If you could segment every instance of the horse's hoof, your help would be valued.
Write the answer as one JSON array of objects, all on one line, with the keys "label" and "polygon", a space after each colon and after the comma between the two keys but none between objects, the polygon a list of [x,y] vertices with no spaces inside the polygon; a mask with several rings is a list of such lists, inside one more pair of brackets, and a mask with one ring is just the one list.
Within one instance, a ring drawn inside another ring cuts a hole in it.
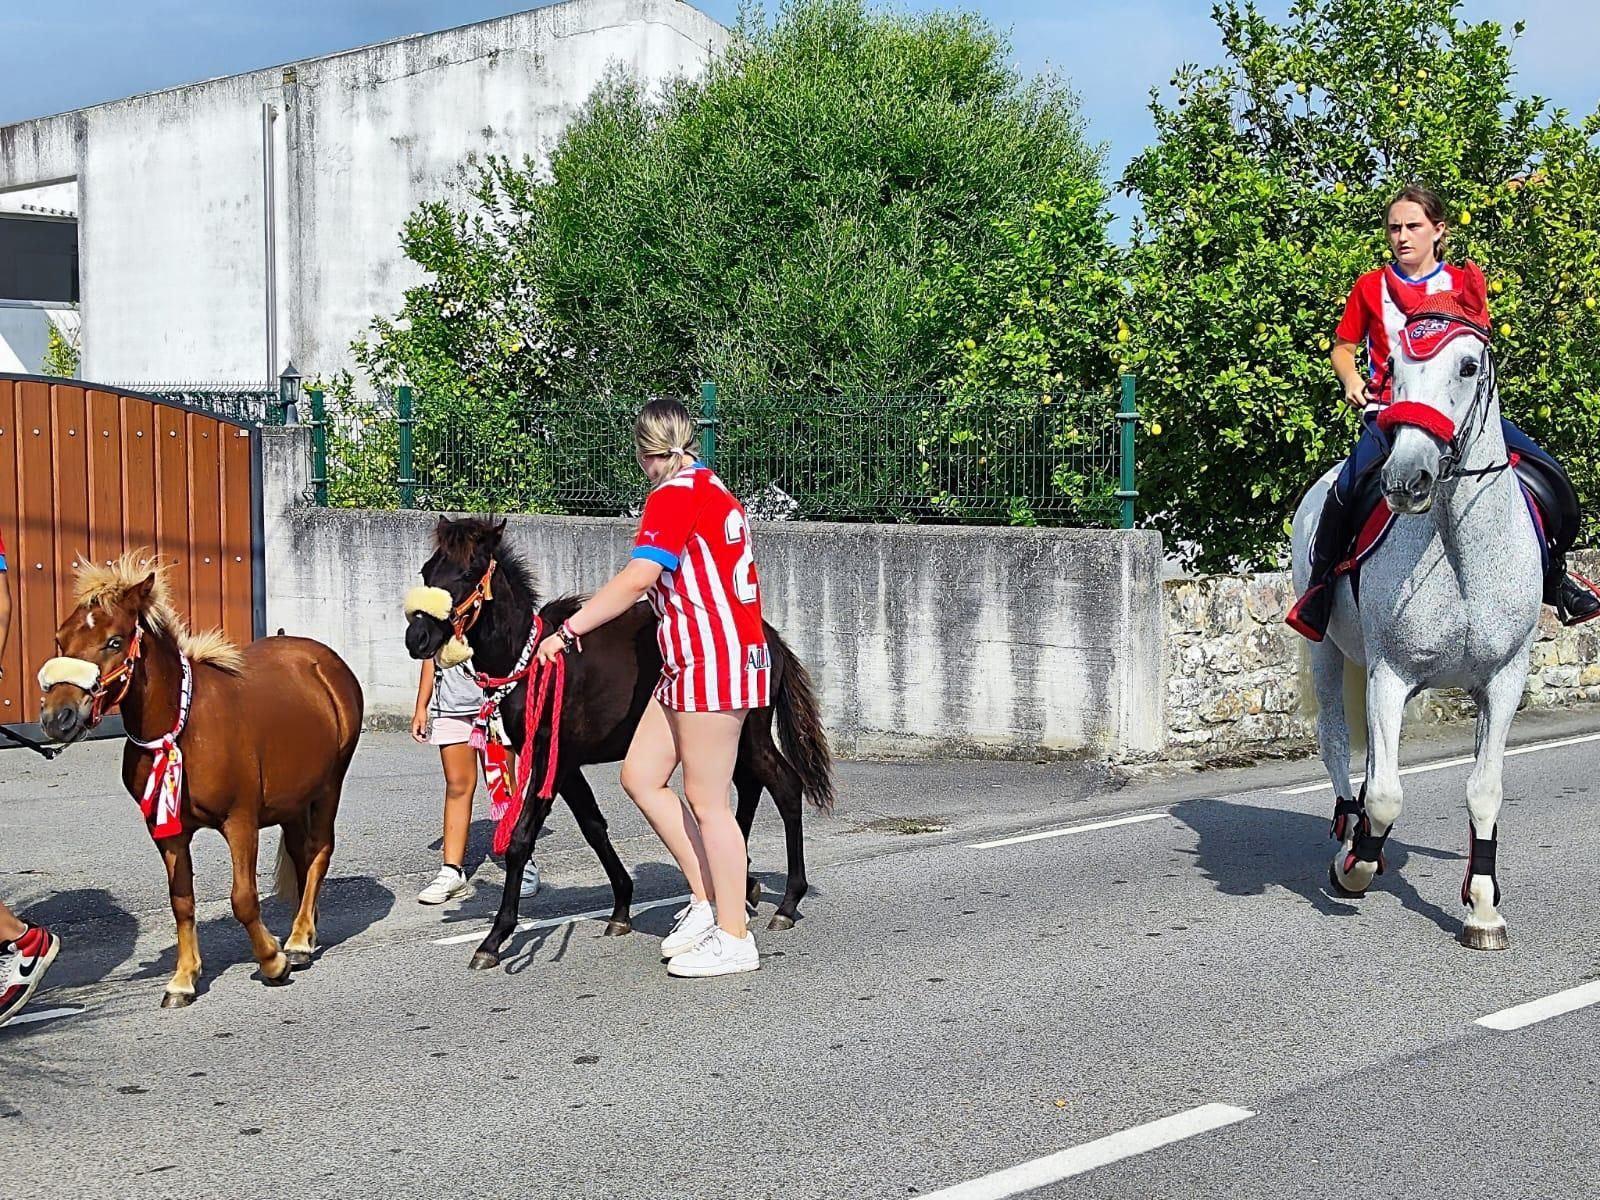
[{"label": "horse's hoof", "polygon": [[762,886],[758,881],[751,879],[748,884],[747,891],[747,903],[751,906],[759,906],[762,895]]},{"label": "horse's hoof", "polygon": [[608,922],[604,931],[604,936],[611,937],[629,935],[632,931],[631,921],[627,919],[613,919]]},{"label": "horse's hoof", "polygon": [[163,995],[160,1006],[163,1009],[187,1007],[195,1002],[196,996],[194,992],[184,992],[166,991]]},{"label": "horse's hoof", "polygon": [[1372,876],[1376,874],[1376,864],[1358,864],[1358,868],[1347,877],[1351,882],[1355,882],[1363,872],[1360,866],[1369,866],[1373,868],[1372,874],[1368,876],[1365,884],[1358,888],[1353,888],[1345,882],[1341,881],[1335,864],[1330,863],[1328,874],[1330,886],[1337,895],[1346,898],[1360,898],[1365,894],[1366,884],[1370,884]]},{"label": "horse's hoof", "polygon": [[488,970],[496,968],[500,962],[497,954],[483,950],[478,950],[472,957],[469,963],[469,970]]},{"label": "horse's hoof", "polygon": [[290,966],[291,970],[302,970],[312,965],[315,950],[305,950],[289,949],[284,952]]},{"label": "horse's hoof", "polygon": [[263,967],[262,973],[263,979],[268,986],[275,987],[286,985],[290,980],[293,970],[292,963],[285,954],[285,961],[282,971],[275,975],[268,975]]},{"label": "horse's hoof", "polygon": [[796,923],[792,917],[776,912],[770,919],[767,925],[768,930],[781,931],[792,929]]},{"label": "horse's hoof", "polygon": [[1460,937],[1461,943],[1466,947],[1477,950],[1498,951],[1510,948],[1505,924],[1488,927],[1469,925],[1463,927]]}]

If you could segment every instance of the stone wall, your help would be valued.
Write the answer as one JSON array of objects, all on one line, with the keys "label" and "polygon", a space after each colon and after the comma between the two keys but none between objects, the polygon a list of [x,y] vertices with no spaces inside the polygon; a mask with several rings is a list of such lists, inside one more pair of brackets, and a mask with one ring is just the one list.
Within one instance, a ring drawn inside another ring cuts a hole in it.
[{"label": "stone wall", "polygon": [[[1249,576],[1215,576],[1167,581],[1163,584],[1167,632],[1166,708],[1169,752],[1181,756],[1250,748],[1288,748],[1314,740],[1313,722],[1298,711],[1301,638],[1282,622],[1295,594],[1287,572]],[[1522,707],[1555,707],[1600,701],[1600,621],[1570,629],[1559,626],[1548,607],[1543,612]],[[1470,715],[1473,706],[1464,695],[1453,690],[1427,693],[1407,709],[1412,721],[1453,720]],[[1600,551],[1574,554],[1571,565],[1593,578],[1600,567]]]}]

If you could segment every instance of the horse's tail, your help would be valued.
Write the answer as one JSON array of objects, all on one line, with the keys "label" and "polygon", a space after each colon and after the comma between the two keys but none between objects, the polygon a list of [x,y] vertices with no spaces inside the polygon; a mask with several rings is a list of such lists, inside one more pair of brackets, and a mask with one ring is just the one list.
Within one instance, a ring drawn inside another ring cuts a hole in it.
[{"label": "horse's tail", "polygon": [[831,811],[835,800],[831,753],[821,720],[809,674],[801,662],[769,625],[766,630],[769,647],[775,658],[777,689],[775,704],[778,728],[784,751],[801,778],[803,795],[819,810]]},{"label": "horse's tail", "polygon": [[298,876],[292,860],[287,851],[285,837],[280,834],[276,858],[273,895],[296,906],[300,900]]}]

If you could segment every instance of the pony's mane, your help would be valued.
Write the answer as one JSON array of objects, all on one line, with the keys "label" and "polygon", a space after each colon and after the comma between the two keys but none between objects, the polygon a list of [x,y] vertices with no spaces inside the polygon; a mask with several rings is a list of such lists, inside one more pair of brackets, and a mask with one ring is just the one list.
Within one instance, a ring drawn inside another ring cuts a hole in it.
[{"label": "pony's mane", "polygon": [[83,559],[77,569],[73,599],[76,605],[110,607],[120,604],[127,592],[152,573],[156,576],[141,615],[154,630],[173,641],[180,651],[196,663],[205,663],[235,675],[243,668],[240,650],[218,629],[192,633],[173,605],[168,575],[171,567],[160,562],[146,548],[126,552],[104,566]]},{"label": "pony's mane", "polygon": [[[480,544],[500,532],[501,523],[489,518],[472,516],[454,519],[441,519],[435,528],[435,546],[445,559],[464,569],[471,567],[474,554]],[[504,577],[531,604],[539,604],[539,594],[533,582],[531,571],[519,553],[502,534],[494,556],[498,564],[496,577]]]}]

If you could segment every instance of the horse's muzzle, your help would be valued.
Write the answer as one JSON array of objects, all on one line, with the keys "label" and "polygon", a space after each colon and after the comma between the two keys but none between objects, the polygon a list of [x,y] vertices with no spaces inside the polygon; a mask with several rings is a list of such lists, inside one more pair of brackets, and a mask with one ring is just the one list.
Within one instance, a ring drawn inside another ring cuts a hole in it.
[{"label": "horse's muzzle", "polygon": [[407,651],[413,659],[419,661],[436,656],[448,638],[448,628],[425,613],[415,612],[408,619],[405,640]]},{"label": "horse's muzzle", "polygon": [[71,742],[87,732],[91,702],[88,696],[77,689],[62,684],[46,693],[41,701],[40,726],[47,738],[58,743]]},{"label": "horse's muzzle", "polygon": [[1384,487],[1384,498],[1391,511],[1402,514],[1417,515],[1428,512],[1433,504],[1437,479],[1431,472],[1421,471],[1397,487]]}]

